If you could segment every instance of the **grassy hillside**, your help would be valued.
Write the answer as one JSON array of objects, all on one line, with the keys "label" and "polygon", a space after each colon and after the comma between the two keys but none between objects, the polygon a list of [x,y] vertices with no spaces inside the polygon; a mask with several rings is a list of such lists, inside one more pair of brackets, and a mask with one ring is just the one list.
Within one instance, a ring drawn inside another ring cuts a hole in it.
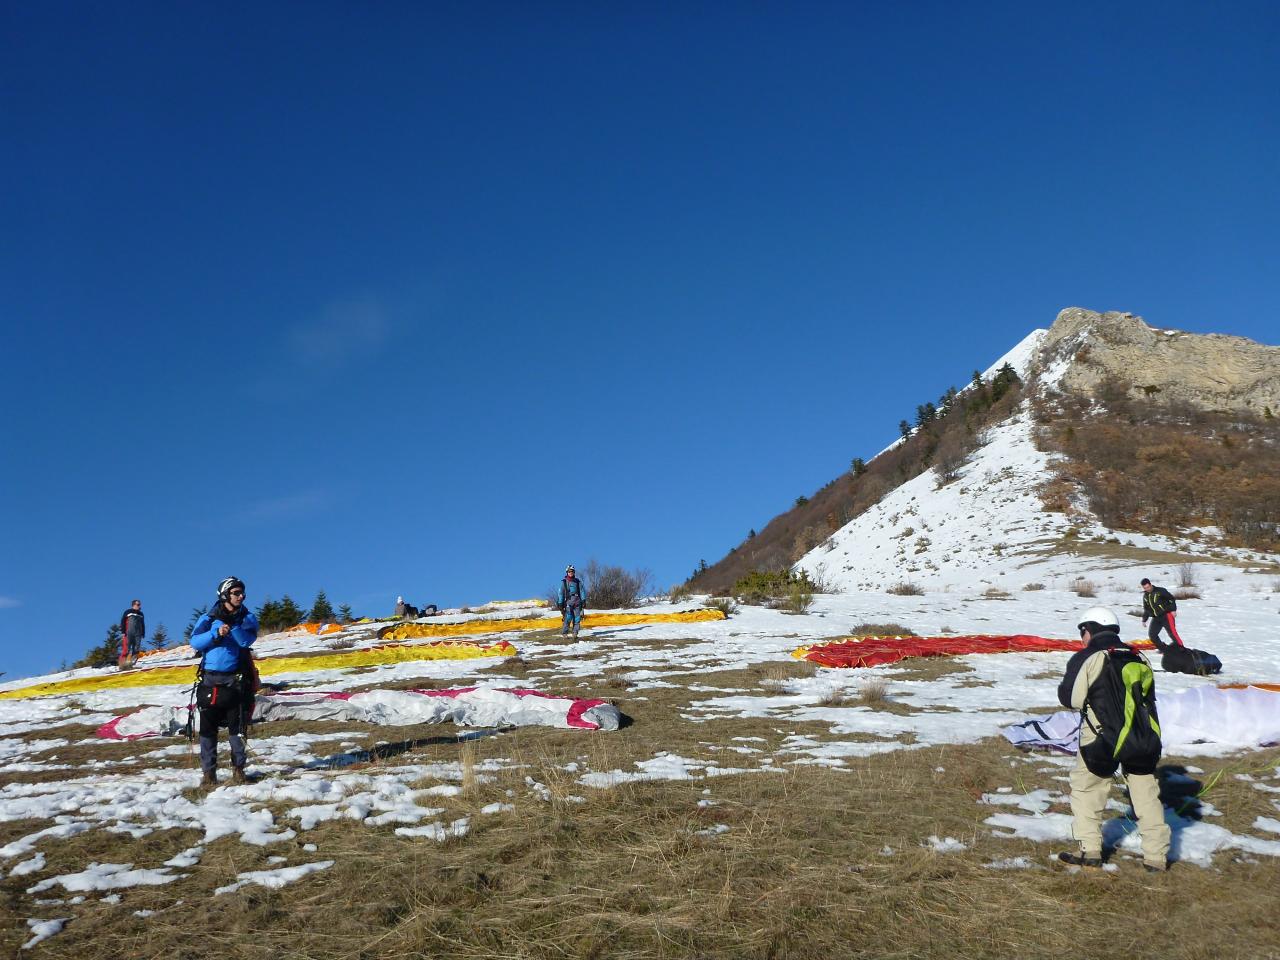
[{"label": "grassy hillside", "polygon": [[1103,524],[1117,531],[1137,531],[1200,539],[1199,528],[1216,527],[1224,544],[1271,552],[1280,549],[1280,419],[1241,411],[1206,411],[1181,402],[1163,402],[1157,394],[1145,394],[1122,381],[1107,381],[1093,398],[1055,393],[1036,397],[1033,407],[1039,425],[1037,441],[1041,448],[1061,455],[1063,460],[1043,491],[1047,508],[1068,511],[1082,501]]},{"label": "grassy hillside", "polygon": [[844,525],[873,506],[887,493],[935,465],[948,483],[966,456],[973,450],[982,431],[1008,417],[1021,400],[1022,387],[1011,367],[1005,369],[988,383],[975,376],[972,385],[962,393],[951,390],[937,402],[919,406],[914,427],[902,421],[903,440],[868,463],[854,461],[849,472],[829,482],[809,498],[801,498],[793,508],[775,517],[762,531],[731,548],[726,556],[690,578],[689,587],[698,592],[716,593],[729,590],[737,580],[754,570],[780,570],[788,567]]}]

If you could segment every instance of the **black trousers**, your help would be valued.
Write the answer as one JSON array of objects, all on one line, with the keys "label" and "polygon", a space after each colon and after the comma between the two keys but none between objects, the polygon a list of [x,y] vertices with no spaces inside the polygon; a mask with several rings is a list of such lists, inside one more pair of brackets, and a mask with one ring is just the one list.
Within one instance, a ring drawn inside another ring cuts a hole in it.
[{"label": "black trousers", "polygon": [[216,768],[217,732],[219,727],[226,727],[228,731],[232,765],[237,768],[243,768],[246,762],[244,731],[251,711],[252,701],[248,701],[237,686],[224,685],[212,686],[202,684],[197,689],[197,705],[199,709],[199,727],[201,766],[206,773],[213,773]]}]

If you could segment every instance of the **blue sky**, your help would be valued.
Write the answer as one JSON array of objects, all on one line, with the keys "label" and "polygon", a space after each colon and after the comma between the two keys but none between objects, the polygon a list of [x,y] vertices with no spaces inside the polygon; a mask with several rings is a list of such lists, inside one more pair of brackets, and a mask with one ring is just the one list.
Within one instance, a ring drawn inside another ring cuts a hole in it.
[{"label": "blue sky", "polygon": [[286,593],[307,604],[319,587],[361,613],[388,613],[396,595],[446,606],[543,593],[569,561],[646,566],[666,586],[895,437],[897,423],[1071,305],[1132,311],[1159,325],[1278,342],[1280,10],[1275,4],[633,4],[417,3],[38,4],[0,8],[0,458],[0,669],[13,676],[44,672],[96,645],[133,597],[174,635],[224,575],[246,579],[252,604]]}]

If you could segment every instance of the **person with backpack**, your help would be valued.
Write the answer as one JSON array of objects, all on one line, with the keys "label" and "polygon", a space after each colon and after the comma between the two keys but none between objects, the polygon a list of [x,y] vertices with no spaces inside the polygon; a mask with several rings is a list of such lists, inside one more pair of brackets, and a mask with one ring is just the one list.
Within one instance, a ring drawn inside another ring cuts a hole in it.
[{"label": "person with backpack", "polygon": [[1143,578],[1140,585],[1143,591],[1142,606],[1143,612],[1142,621],[1145,626],[1150,619],[1149,638],[1162,652],[1168,645],[1162,644],[1159,638],[1160,630],[1165,630],[1177,646],[1186,646],[1176,629],[1176,601],[1167,589],[1153,585],[1149,579]]},{"label": "person with backpack", "polygon": [[199,711],[200,760],[203,773],[202,786],[210,787],[217,784],[216,761],[218,727],[227,727],[230,746],[233,783],[246,783],[245,729],[252,714],[256,689],[256,673],[249,650],[257,638],[258,622],[245,605],[246,585],[236,577],[228,577],[219,583],[217,601],[193,626],[190,644],[201,656],[196,689],[196,701]]},{"label": "person with backpack", "polygon": [[559,588],[557,605],[563,616],[562,636],[568,635],[572,629],[575,639],[578,635],[585,606],[585,585],[576,575],[575,567],[571,563],[567,568]]},{"label": "person with backpack", "polygon": [[1154,676],[1145,658],[1119,640],[1119,622],[1112,610],[1095,606],[1084,613],[1078,627],[1085,648],[1071,656],[1058,691],[1060,703],[1081,712],[1079,752],[1069,779],[1074,836],[1080,842],[1080,853],[1061,852],[1058,859],[1071,866],[1102,867],[1102,819],[1115,771],[1122,771],[1138,823],[1145,869],[1154,873],[1166,870],[1171,838],[1154,774],[1161,754],[1160,730],[1155,701]]},{"label": "person with backpack", "polygon": [[145,634],[145,619],[141,609],[141,600],[135,599],[121,617],[121,649],[119,659],[119,669],[124,670],[133,668],[137,661]]}]

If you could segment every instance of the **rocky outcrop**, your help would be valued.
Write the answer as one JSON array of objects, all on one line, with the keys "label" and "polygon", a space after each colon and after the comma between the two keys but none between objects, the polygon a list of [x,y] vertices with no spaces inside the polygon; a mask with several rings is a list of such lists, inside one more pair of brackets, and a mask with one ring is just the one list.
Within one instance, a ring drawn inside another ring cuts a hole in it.
[{"label": "rocky outcrop", "polygon": [[1136,315],[1116,312],[1099,313],[1074,307],[1062,310],[1045,337],[1033,368],[1041,383],[1069,392],[1095,396],[1106,381],[1118,379],[1128,384],[1134,396],[1157,392],[1162,401],[1182,401],[1210,410],[1246,410],[1259,415],[1267,408],[1280,417],[1280,347],[1260,344],[1246,338],[1217,334],[1204,335],[1152,328]]}]

